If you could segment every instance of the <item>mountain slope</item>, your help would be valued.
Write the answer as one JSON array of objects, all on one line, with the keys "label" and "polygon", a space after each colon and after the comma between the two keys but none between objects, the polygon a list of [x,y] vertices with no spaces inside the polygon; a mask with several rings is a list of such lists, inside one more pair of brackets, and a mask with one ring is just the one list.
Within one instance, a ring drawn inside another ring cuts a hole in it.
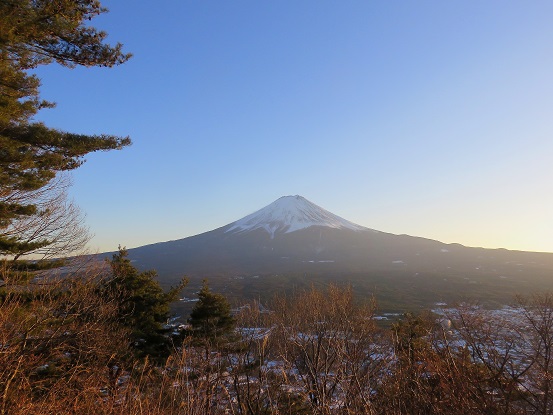
[{"label": "mountain slope", "polygon": [[458,244],[445,244],[438,241],[404,235],[395,235],[370,229],[350,222],[331,213],[299,196],[287,196],[279,199],[264,208],[230,224],[206,233],[178,240],[149,245],[129,250],[129,255],[140,268],[156,268],[162,281],[170,283],[175,281],[181,276],[203,277],[249,275],[270,275],[290,273],[337,275],[391,272],[411,278],[423,274],[442,276],[453,276],[470,281],[484,276],[505,279],[521,278],[531,275],[546,278],[553,275],[553,254],[464,247]]}]

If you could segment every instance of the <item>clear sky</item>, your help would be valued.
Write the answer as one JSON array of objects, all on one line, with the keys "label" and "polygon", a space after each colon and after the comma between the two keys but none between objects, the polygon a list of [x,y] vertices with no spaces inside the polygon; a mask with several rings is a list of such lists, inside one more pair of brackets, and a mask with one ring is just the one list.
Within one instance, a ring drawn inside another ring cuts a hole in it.
[{"label": "clear sky", "polygon": [[120,41],[135,57],[120,67],[69,70],[53,65],[37,70],[43,82],[42,97],[59,103],[56,109],[42,111],[37,118],[54,127],[73,132],[130,135],[134,145],[122,151],[94,154],[73,176],[72,196],[87,215],[87,222],[95,236],[90,247],[104,251],[181,238],[217,228],[245,216],[284,195],[298,194],[350,221],[378,230],[476,246],[553,252],[553,1],[373,1],[281,0],[277,1],[103,0],[110,12],[90,22],[109,33],[110,42]]}]

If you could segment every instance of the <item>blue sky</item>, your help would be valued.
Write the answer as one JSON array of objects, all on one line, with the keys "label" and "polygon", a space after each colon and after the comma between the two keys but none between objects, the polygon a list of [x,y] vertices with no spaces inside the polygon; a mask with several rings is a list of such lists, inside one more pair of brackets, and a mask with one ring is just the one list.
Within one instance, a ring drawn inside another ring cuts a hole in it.
[{"label": "blue sky", "polygon": [[51,64],[36,71],[43,81],[42,96],[59,104],[55,109],[42,111],[37,118],[54,127],[73,132],[130,135],[134,145],[122,151],[94,154],[73,175],[72,196],[87,215],[87,222],[95,236],[91,249],[114,250],[119,244],[132,247],[194,235],[233,222],[284,195],[298,194],[352,222],[383,231],[408,234],[467,245],[553,252],[553,24],[553,2],[399,1],[201,1],[165,0],[157,2],[114,0],[101,2],[111,10],[90,23],[108,32],[110,42],[120,41],[135,56],[125,65],[112,69],[92,68],[65,69]]}]

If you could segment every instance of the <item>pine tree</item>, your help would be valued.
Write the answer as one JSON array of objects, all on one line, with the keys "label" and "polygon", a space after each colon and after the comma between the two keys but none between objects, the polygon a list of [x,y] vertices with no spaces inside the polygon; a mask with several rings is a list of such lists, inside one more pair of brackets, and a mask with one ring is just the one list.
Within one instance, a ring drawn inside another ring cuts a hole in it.
[{"label": "pine tree", "polygon": [[211,341],[218,342],[224,338],[232,334],[236,323],[235,319],[232,317],[229,303],[225,297],[221,294],[211,292],[207,280],[204,280],[202,288],[198,294],[199,300],[193,308],[189,321],[193,331],[194,336]]},{"label": "pine tree", "polygon": [[170,304],[178,299],[178,295],[187,284],[189,280],[183,279],[178,286],[171,288],[168,292],[164,292],[156,279],[158,273],[151,271],[139,272],[131,263],[127,256],[127,252],[123,247],[119,249],[110,262],[112,277],[103,285],[102,289],[108,297],[115,298],[118,303],[118,312],[116,319],[122,324],[132,330],[132,342],[139,357],[147,355],[156,358],[164,358],[169,355],[171,343],[166,335],[167,331],[163,328],[169,316]]},{"label": "pine tree", "polygon": [[54,178],[58,172],[75,169],[82,164],[84,155],[94,151],[119,149],[130,144],[130,138],[110,135],[89,135],[75,134],[50,128],[41,123],[32,121],[32,117],[42,108],[54,107],[53,103],[42,100],[39,95],[40,79],[28,71],[38,66],[55,62],[70,69],[76,66],[101,66],[110,67],[121,64],[131,57],[123,52],[121,43],[113,46],[103,43],[107,34],[84,24],[94,17],[106,11],[97,0],[2,0],[0,4],[0,255],[20,255],[48,245],[50,241],[46,238],[32,243],[20,240],[17,236],[7,235],[2,231],[18,219],[39,214],[35,205],[26,198],[27,193],[42,188]]}]

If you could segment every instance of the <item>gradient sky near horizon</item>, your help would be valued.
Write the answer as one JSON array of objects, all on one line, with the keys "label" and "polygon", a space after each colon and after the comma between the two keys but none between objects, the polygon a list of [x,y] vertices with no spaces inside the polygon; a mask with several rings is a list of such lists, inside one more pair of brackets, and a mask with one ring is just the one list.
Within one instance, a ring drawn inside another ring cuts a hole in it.
[{"label": "gradient sky near horizon", "polygon": [[553,1],[474,1],[258,1],[166,0],[155,2],[119,0],[101,2],[111,10],[90,23],[108,32],[110,43],[120,41],[135,56],[120,68],[79,68],[71,70],[52,65],[36,70],[43,83],[42,98],[58,102],[57,108],[40,112],[36,118],[53,127],[77,133],[130,135],[134,145],[121,151],[93,154],[73,175],[72,196],[85,213],[94,238],[90,248],[105,251],[182,238],[217,228],[245,216],[284,195],[299,194],[330,211],[360,225],[387,232],[412,235],[472,246],[553,252]]}]

